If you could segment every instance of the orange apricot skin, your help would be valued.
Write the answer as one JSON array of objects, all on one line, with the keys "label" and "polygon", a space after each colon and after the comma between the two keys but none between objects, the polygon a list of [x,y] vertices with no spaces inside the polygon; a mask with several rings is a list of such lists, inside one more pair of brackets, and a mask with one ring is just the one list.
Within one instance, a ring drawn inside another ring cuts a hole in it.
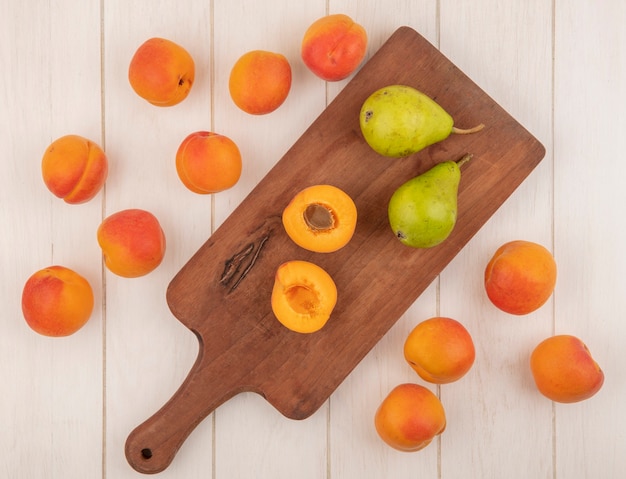
[{"label": "orange apricot skin", "polygon": [[537,388],[541,394],[556,402],[565,403],[571,403],[585,400],[596,394],[601,388],[604,382],[604,374],[602,370],[593,358],[586,345],[577,337],[570,335],[557,335],[546,339],[537,345],[531,354],[530,361],[530,368]]},{"label": "orange apricot skin", "polygon": [[461,323],[451,318],[441,317],[434,317],[421,322],[410,332],[405,341],[403,352],[405,359],[411,367],[422,379],[435,384],[446,384],[457,380],[464,376],[471,368],[475,360],[475,349],[471,335]]},{"label": "orange apricot skin", "polygon": [[[342,190],[334,186],[322,184],[305,188],[297,193],[283,211],[282,216],[283,227],[290,238],[299,246],[310,251],[321,253],[332,253],[344,247],[352,239],[357,223],[357,208],[351,197]],[[335,226],[327,230],[321,230],[310,227],[305,220],[304,213],[308,205],[320,205],[330,211],[334,219]]]},{"label": "orange apricot skin", "polygon": [[394,449],[405,452],[413,452],[421,450],[430,444],[434,437],[445,431],[446,423],[445,411],[438,397],[430,390],[420,385],[411,383],[404,383],[393,388],[377,409],[375,416],[375,427],[378,434],[383,441]]},{"label": "orange apricot skin", "polygon": [[554,291],[557,277],[557,266],[551,253],[544,247],[536,243],[520,240],[506,243],[498,248],[486,266],[484,278],[484,286],[488,297],[493,304],[501,310],[514,315],[525,315],[538,309],[547,301]]},{"label": "orange apricot skin", "polygon": [[337,301],[337,288],[331,276],[323,269],[314,263],[298,260],[283,262],[277,269],[271,296],[271,305],[273,313],[280,323],[292,331],[306,334],[318,331],[325,326],[331,315]]},{"label": "orange apricot skin", "polygon": [[284,103],[291,89],[292,77],[291,67],[286,57],[279,53],[260,50],[253,50],[242,55],[233,65],[229,78],[229,93],[235,105],[243,111],[253,115],[263,115],[273,112]]},{"label": "orange apricot skin", "polygon": [[106,155],[99,145],[79,135],[65,135],[52,142],[43,154],[41,165],[41,169],[43,180],[47,188],[56,196],[63,199],[67,204],[78,204],[87,202],[97,195],[106,181],[108,173],[108,160]]},{"label": "orange apricot skin", "polygon": [[230,138],[213,132],[199,131],[188,135],[179,146],[176,156],[176,169],[181,182],[190,190],[198,194],[210,194],[219,192],[232,187],[238,182],[242,171],[242,162],[240,150]]},{"label": "orange apricot skin", "polygon": [[128,74],[129,83],[134,91],[142,98],[154,105],[163,107],[176,105],[181,102],[188,96],[195,79],[195,63],[189,52],[179,45],[167,39],[155,37],[147,40],[136,50],[129,65]]},{"label": "orange apricot skin", "polygon": [[44,336],[55,337],[69,336],[83,327],[91,317],[94,305],[94,298],[93,291],[88,281],[82,276],[70,269],[59,265],[54,265],[35,272],[25,283],[22,294],[22,309],[25,320],[31,329]]},{"label": "orange apricot skin", "polygon": [[120,210],[104,219],[97,230],[97,239],[102,251],[106,267],[113,273],[119,276],[130,278],[146,275],[155,269],[163,260],[166,248],[166,242],[164,233],[156,217],[148,211],[137,209]]},{"label": "orange apricot skin", "polygon": [[342,14],[334,14],[320,18],[308,27],[304,35],[301,46],[301,57],[306,66],[316,75],[326,81],[338,81],[346,78],[361,64],[366,52],[368,39],[365,29],[360,25],[354,22],[349,16]]}]

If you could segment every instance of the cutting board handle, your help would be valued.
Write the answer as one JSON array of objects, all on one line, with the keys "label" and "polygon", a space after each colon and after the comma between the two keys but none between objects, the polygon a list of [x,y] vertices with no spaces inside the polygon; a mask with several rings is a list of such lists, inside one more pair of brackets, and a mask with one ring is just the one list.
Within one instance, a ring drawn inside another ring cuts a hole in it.
[{"label": "cutting board handle", "polygon": [[221,361],[206,359],[202,352],[204,348],[200,346],[200,353],[184,382],[167,403],[152,416],[133,430],[127,438],[125,449],[127,461],[136,471],[147,474],[155,474],[167,468],[186,439],[199,423],[220,405],[242,390],[234,381],[218,380],[223,378]]}]

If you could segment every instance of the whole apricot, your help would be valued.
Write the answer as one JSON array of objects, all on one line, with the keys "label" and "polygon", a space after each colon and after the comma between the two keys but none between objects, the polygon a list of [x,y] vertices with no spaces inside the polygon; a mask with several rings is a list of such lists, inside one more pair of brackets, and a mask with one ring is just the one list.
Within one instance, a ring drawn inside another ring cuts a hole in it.
[{"label": "whole apricot", "polygon": [[346,245],[352,237],[356,227],[357,219],[357,209],[351,197],[342,190],[332,185],[315,185],[305,188],[297,193],[284,210],[282,216],[282,220],[285,231],[292,240],[301,247],[314,252],[327,253],[336,251]]},{"label": "whole apricot", "polygon": [[90,140],[78,135],[66,135],[57,139],[50,144],[44,153],[41,164],[41,169],[44,182],[48,189],[56,196],[63,199],[67,204],[78,204],[86,202],[93,198],[102,188],[107,178],[108,172],[108,158],[100,146]]},{"label": "whole apricot", "polygon": [[178,44],[163,38],[150,38],[140,45],[134,54],[129,65],[128,76],[131,87],[139,96],[155,106],[172,106],[182,102],[188,95],[195,80],[195,63],[188,51]]},{"label": "whole apricot", "polygon": [[380,405],[375,414],[375,427],[378,434],[384,442],[393,448],[405,452],[412,452],[421,450],[431,443],[434,437],[445,431],[446,423],[445,411],[438,397],[430,390],[420,385],[411,383],[404,383],[393,388]]},{"label": "whole apricot", "polygon": [[404,348],[404,357],[415,372],[423,379],[431,383],[440,384],[450,383],[459,379],[469,371],[475,361],[475,348],[471,335],[461,323],[451,318],[441,317],[434,317],[421,322],[410,332],[405,341]]},{"label": "whole apricot", "polygon": [[104,219],[97,230],[97,239],[102,251],[106,267],[113,273],[120,276],[131,278],[146,275],[155,269],[163,261],[166,245],[165,236],[158,220],[152,213],[139,209],[127,209],[116,212]]},{"label": "whole apricot", "polygon": [[539,343],[532,352],[530,358],[530,367],[537,389],[545,396],[554,401],[562,403],[569,403],[581,401],[589,398],[597,393],[604,383],[604,374],[602,370],[592,357],[589,350],[582,340],[572,335],[557,335],[548,338]]},{"label": "whole apricot", "polygon": [[365,55],[367,47],[367,35],[365,29],[345,14],[335,14],[322,17],[309,26],[304,35],[301,45],[301,57],[306,66],[317,76],[327,81],[338,81],[346,78],[360,65]]},{"label": "whole apricot", "polygon": [[31,329],[42,335],[53,337],[69,336],[84,326],[90,318],[94,307],[94,296],[90,283],[82,276],[76,272],[64,266],[54,265],[35,272],[25,283],[22,294],[22,309],[25,320]]},{"label": "whole apricot", "polygon": [[292,76],[291,67],[286,57],[282,54],[261,50],[253,50],[244,54],[236,61],[231,70],[229,80],[229,93],[235,105],[245,112],[255,115],[267,114],[277,109],[286,99],[291,88]]},{"label": "whole apricot", "polygon": [[293,260],[281,264],[277,270],[271,297],[272,310],[278,321],[290,330],[301,333],[312,333],[321,329],[327,322],[336,304],[337,298],[337,288],[331,276],[322,268],[312,262]]},{"label": "whole apricot", "polygon": [[242,169],[242,161],[239,148],[230,138],[216,133],[204,131],[198,131],[187,136],[179,146],[176,156],[176,169],[179,177],[185,186],[193,192],[200,194],[207,194],[216,193],[230,188],[236,184],[240,177]]},{"label": "whole apricot", "polygon": [[544,246],[528,241],[519,240],[509,242],[499,247],[486,266],[484,277],[484,286],[488,297],[493,304],[501,310],[514,315],[523,315],[535,311],[547,301],[554,291],[557,275],[557,265],[552,255]]}]

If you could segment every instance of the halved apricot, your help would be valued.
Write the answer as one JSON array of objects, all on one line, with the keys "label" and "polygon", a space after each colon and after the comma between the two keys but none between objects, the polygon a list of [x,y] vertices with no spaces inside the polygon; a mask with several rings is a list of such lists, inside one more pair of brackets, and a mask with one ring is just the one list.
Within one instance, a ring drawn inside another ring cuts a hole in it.
[{"label": "halved apricot", "polygon": [[331,276],[321,267],[310,262],[298,260],[292,260],[284,263],[279,266],[276,273],[271,299],[272,310],[278,321],[291,330],[300,333],[311,333],[319,330],[326,324],[336,304],[337,298],[337,288]]},{"label": "halved apricot", "polygon": [[325,253],[333,252],[343,247],[350,241],[356,228],[357,216],[356,206],[350,196],[340,189],[331,185],[314,185],[301,190],[291,201],[284,210],[282,216],[283,225],[288,235],[295,243],[301,247],[314,252]]}]

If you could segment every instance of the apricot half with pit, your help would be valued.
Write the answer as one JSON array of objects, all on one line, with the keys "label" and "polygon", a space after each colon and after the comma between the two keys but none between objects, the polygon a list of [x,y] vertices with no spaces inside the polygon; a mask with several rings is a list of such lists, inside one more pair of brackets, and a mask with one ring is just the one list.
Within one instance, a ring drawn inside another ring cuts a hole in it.
[{"label": "apricot half with pit", "polygon": [[279,266],[276,273],[271,299],[272,310],[278,321],[290,330],[301,333],[312,333],[321,329],[327,322],[336,304],[337,298],[337,288],[331,276],[322,268],[314,263],[298,260],[294,260],[283,263]]},{"label": "apricot half with pit", "polygon": [[288,236],[299,246],[310,251],[321,253],[333,252],[345,246],[351,239],[355,231],[357,220],[357,208],[350,196],[341,189],[331,185],[314,185],[301,190],[291,201],[284,210],[282,216],[283,225]]}]

